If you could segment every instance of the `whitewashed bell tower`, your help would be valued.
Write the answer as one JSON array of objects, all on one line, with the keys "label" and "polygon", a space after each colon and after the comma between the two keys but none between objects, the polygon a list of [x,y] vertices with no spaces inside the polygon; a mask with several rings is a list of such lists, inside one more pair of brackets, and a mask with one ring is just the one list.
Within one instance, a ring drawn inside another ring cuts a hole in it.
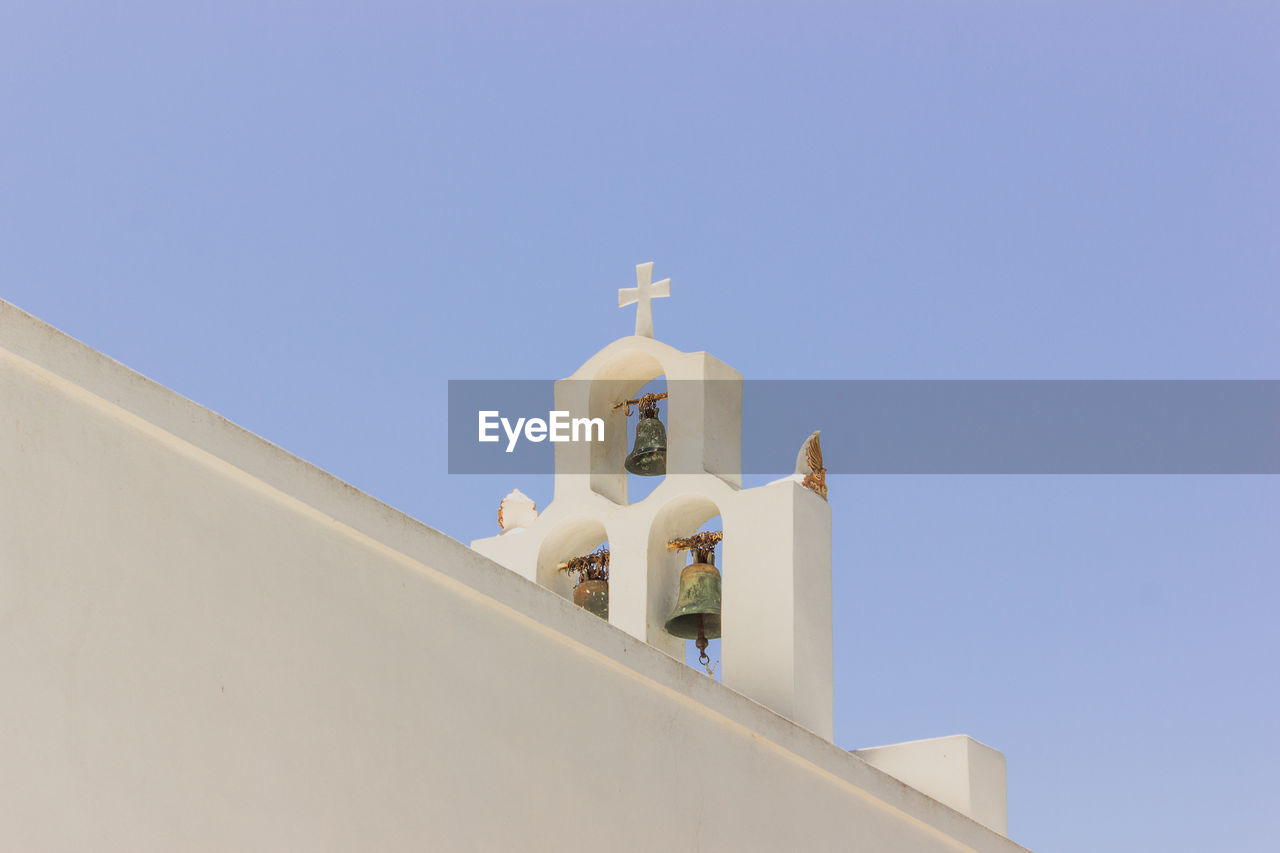
[{"label": "whitewashed bell tower", "polygon": [[[720,566],[723,576],[721,671],[724,684],[831,741],[832,733],[831,517],[816,436],[804,443],[795,475],[753,489],[741,488],[742,376],[706,352],[683,353],[653,338],[652,298],[670,296],[670,279],[652,283],[652,262],[637,266],[637,287],[619,290],[619,307],[637,302],[635,334],[610,343],[555,387],[555,409],[606,421],[605,441],[556,444],[554,500],[540,515],[516,495],[503,502],[501,534],[472,542],[471,547],[525,577],[570,599],[573,581],[557,568],[565,559],[588,553],[606,540],[610,544],[609,622],[683,661],[685,641],[667,634],[663,626],[675,603],[680,573],[688,558],[667,548],[670,539],[688,536],[719,514],[723,524]],[[629,442],[626,414],[615,405],[630,398],[653,379],[666,376],[667,475],[645,499],[629,504],[624,464]],[[789,458],[789,449],[778,447],[779,461]]]}]

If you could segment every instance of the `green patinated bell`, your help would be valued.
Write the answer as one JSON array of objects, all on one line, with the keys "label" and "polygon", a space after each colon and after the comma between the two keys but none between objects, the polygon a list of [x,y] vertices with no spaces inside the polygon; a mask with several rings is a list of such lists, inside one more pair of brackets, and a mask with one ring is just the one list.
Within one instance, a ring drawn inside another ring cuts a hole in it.
[{"label": "green patinated bell", "polygon": [[573,589],[573,599],[576,604],[608,622],[609,610],[608,581],[596,579],[582,581]]},{"label": "green patinated bell", "polygon": [[666,474],[666,433],[662,422],[655,416],[646,417],[642,415],[637,423],[635,443],[632,451],[625,460],[624,467],[630,473],[642,476],[660,476]]},{"label": "green patinated bell", "polygon": [[721,637],[721,574],[711,562],[712,558],[708,555],[705,562],[696,562],[686,567],[681,574],[678,598],[674,610],[664,626],[665,630],[674,636],[685,639],[698,639],[700,631],[707,640]]}]

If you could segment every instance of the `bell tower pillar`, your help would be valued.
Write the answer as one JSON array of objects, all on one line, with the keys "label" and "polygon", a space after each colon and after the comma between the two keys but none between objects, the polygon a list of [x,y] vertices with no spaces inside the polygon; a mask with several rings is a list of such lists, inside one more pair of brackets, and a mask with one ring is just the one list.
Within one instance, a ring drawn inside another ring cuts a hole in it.
[{"label": "bell tower pillar", "polygon": [[827,501],[792,477],[738,492],[725,508],[723,635],[722,639],[724,683],[829,740],[833,734],[833,669],[831,531],[831,511]]}]

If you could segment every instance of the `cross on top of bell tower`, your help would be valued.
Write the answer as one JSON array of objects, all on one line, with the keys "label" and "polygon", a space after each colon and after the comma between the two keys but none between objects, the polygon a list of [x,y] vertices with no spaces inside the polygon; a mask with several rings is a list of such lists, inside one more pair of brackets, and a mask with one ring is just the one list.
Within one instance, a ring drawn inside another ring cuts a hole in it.
[{"label": "cross on top of bell tower", "polygon": [[651,299],[670,296],[670,278],[651,284],[653,262],[636,265],[637,286],[633,288],[623,288],[618,290],[618,304],[620,308],[638,302],[634,336],[654,338]]}]

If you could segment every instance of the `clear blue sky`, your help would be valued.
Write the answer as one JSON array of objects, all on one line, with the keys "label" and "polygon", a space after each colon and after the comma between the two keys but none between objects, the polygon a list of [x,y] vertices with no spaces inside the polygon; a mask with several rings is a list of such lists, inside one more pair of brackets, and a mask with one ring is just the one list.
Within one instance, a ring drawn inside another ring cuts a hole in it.
[{"label": "clear blue sky", "polygon": [[[656,304],[657,335],[680,349],[706,349],[753,378],[1272,378],[1280,376],[1280,98],[1280,8],[1273,3],[1006,3],[570,4],[74,3],[10,0],[0,5],[0,296],[461,541],[493,533],[497,498],[516,485],[546,504],[547,480],[447,476],[443,407],[447,379],[560,377],[633,323],[614,303],[641,260],[673,280],[673,298]],[[1280,708],[1277,616],[1280,486],[1275,477],[848,477],[833,480],[838,743],[849,748],[965,731],[1007,753],[1011,836],[1038,851],[1274,851]]]}]

